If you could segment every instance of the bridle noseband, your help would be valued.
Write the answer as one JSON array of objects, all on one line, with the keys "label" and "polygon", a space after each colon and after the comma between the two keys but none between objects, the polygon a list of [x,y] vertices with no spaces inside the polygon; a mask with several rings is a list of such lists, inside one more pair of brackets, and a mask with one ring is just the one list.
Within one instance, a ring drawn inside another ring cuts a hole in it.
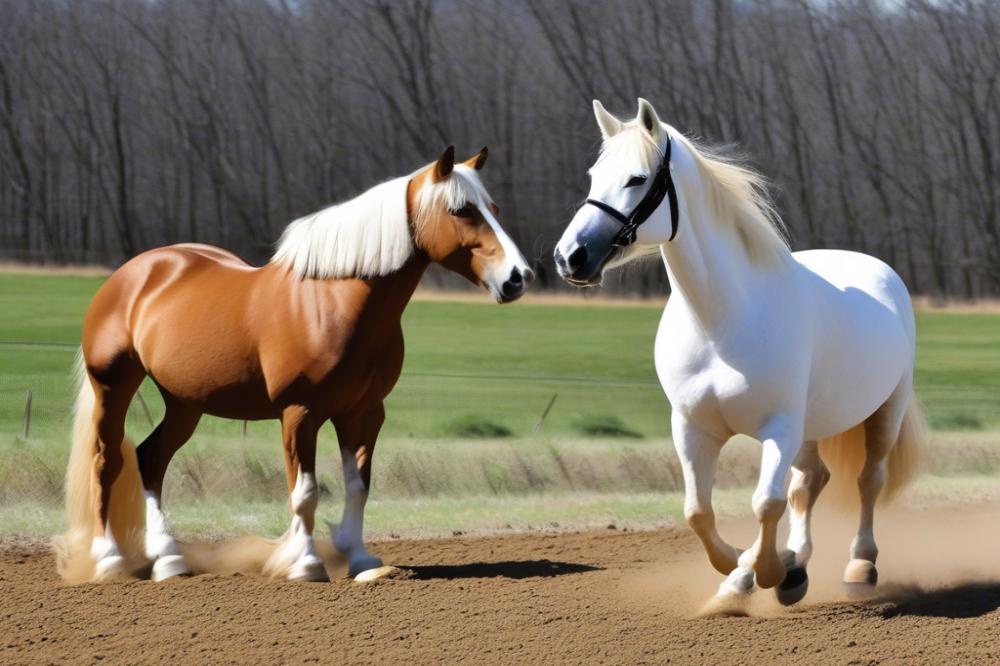
[{"label": "bridle noseband", "polygon": [[679,215],[676,190],[671,175],[670,163],[672,139],[668,136],[661,164],[654,175],[648,190],[642,199],[628,216],[603,201],[588,198],[583,205],[593,205],[609,215],[623,226],[612,240],[612,246],[623,247],[627,246],[635,241],[638,227],[646,221],[658,207],[665,197],[669,197],[669,201],[672,231],[668,241],[672,241],[677,232]]}]

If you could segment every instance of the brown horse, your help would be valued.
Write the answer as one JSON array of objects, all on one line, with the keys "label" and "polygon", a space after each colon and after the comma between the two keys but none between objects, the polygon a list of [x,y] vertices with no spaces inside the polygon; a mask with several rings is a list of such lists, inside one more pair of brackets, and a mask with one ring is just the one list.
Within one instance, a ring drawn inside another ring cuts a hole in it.
[{"label": "brown horse", "polygon": [[[60,571],[70,582],[97,579],[132,571],[137,562],[152,563],[152,579],[161,580],[190,571],[159,510],[163,478],[172,456],[190,437],[203,414],[246,420],[281,419],[292,523],[265,567],[270,574],[296,580],[327,580],[312,537],[318,493],[315,471],[317,431],[328,420],[335,426],[342,457],[346,496],[343,518],[333,542],[348,559],[350,576],[382,566],[363,546],[362,527],[374,446],[384,419],[384,401],[400,375],[404,353],[400,318],[427,266],[434,261],[488,289],[499,303],[518,299],[534,275],[497,220],[498,210],[477,175],[487,158],[487,148],[459,165],[450,146],[436,162],[410,175],[382,183],[354,199],[295,221],[286,229],[269,264],[256,269],[227,251],[203,245],[178,245],[145,252],[118,269],[97,292],[85,317],[73,445],[67,477],[68,533],[58,542]],[[125,436],[124,422],[129,403],[146,375],[157,384],[165,403],[165,418],[135,451]]]}]

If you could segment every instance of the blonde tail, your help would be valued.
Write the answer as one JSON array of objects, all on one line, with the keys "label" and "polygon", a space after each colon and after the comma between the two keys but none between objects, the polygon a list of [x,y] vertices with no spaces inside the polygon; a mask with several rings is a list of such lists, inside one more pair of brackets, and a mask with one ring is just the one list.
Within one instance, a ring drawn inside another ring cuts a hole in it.
[{"label": "blonde tail", "polygon": [[[819,441],[820,456],[831,471],[831,480],[822,496],[842,509],[854,509],[860,505],[857,482],[866,458],[865,437],[865,424],[861,423],[848,431]],[[887,459],[887,479],[879,498],[879,504],[888,504],[902,492],[920,471],[927,440],[927,434],[924,413],[915,395],[911,395],[898,438]]]},{"label": "blonde tail", "polygon": [[[90,551],[95,529],[95,513],[96,493],[94,469],[97,434],[94,421],[95,395],[83,361],[82,353],[78,353],[75,370],[78,389],[74,409],[72,444],[66,476],[65,492],[68,526],[67,532],[54,540],[59,574],[68,583],[84,582],[93,579],[95,574],[95,563]],[[111,531],[122,555],[129,561],[134,562],[143,558],[145,510],[143,490],[134,445],[126,436],[121,443],[123,468],[112,487],[108,516]]]}]

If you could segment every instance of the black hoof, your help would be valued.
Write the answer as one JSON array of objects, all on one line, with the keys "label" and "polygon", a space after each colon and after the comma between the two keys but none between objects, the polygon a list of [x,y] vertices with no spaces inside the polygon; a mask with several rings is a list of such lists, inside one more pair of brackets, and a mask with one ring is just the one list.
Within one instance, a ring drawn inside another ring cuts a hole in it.
[{"label": "black hoof", "polygon": [[775,591],[777,599],[782,605],[789,606],[799,602],[803,599],[808,589],[808,576],[805,567],[795,567],[787,571],[785,578]]}]

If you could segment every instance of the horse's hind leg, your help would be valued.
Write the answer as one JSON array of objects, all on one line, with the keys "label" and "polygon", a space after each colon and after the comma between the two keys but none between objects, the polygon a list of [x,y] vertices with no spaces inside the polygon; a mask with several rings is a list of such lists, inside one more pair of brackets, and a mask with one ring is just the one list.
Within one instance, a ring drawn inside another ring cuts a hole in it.
[{"label": "horse's hind leg", "polygon": [[874,514],[875,506],[887,478],[887,457],[898,439],[911,392],[910,385],[906,383],[895,391],[888,401],[865,421],[865,441],[866,459],[858,479],[858,485],[861,502],[860,518],[858,532],[851,546],[851,559],[846,568],[843,582],[850,594],[864,594],[873,589],[877,582],[877,571],[875,564],[878,552],[873,533]]},{"label": "horse's hind leg", "polygon": [[162,421],[137,449],[138,461],[145,491],[146,523],[145,554],[153,563],[151,576],[154,581],[160,581],[175,576],[189,574],[190,570],[181,553],[177,543],[168,531],[166,520],[161,511],[162,490],[163,480],[168,464],[175,453],[192,435],[201,417],[201,412],[181,403],[164,393],[165,415]]},{"label": "horse's hind leg", "polygon": [[335,547],[347,556],[349,564],[349,576],[355,576],[366,571],[380,569],[383,564],[381,560],[368,552],[363,543],[363,526],[364,512],[370,486],[372,457],[377,437],[385,418],[384,406],[380,406],[356,417],[336,423],[342,460],[345,486],[345,504],[342,520],[333,539]]},{"label": "horse's hind leg", "polygon": [[[145,376],[142,367],[123,354],[91,375],[94,392],[93,420],[95,429],[93,468],[93,483],[97,490],[94,507],[94,535],[91,547],[91,554],[96,564],[96,577],[111,577],[125,572],[127,565],[111,528],[117,522],[121,524],[132,522],[129,517],[112,515],[112,489],[126,463],[122,449],[125,437],[124,425],[131,399]],[[119,507],[122,512],[129,512],[131,507],[123,505]]]},{"label": "horse's hind leg", "polygon": [[318,488],[315,471],[316,443],[319,424],[306,407],[294,406],[285,409],[282,415],[282,424],[287,478],[293,515],[292,521],[278,548],[265,564],[264,570],[275,576],[283,576],[290,580],[305,581],[329,581],[324,565],[317,553],[313,537],[315,511],[318,504]]},{"label": "horse's hind leg", "polygon": [[783,605],[790,605],[798,602],[803,598],[808,588],[808,580],[806,569],[813,550],[811,538],[811,516],[814,505],[820,493],[830,479],[830,473],[819,455],[817,443],[813,441],[806,441],[792,465],[792,477],[790,485],[788,502],[790,510],[789,523],[790,528],[785,555],[787,572],[784,580],[776,589],[777,598]]}]

